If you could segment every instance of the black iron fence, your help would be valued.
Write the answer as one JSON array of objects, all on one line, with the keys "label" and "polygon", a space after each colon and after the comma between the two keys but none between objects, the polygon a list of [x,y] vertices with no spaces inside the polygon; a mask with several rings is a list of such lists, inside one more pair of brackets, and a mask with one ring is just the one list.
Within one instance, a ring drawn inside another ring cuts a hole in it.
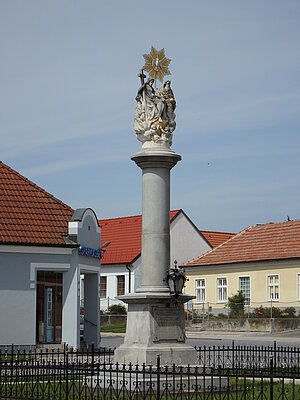
[{"label": "black iron fence", "polygon": [[299,366],[300,348],[271,346],[267,347],[249,346],[236,346],[233,342],[231,346],[207,347],[197,347],[199,357],[198,364],[188,366],[162,365],[158,355],[155,365],[113,364],[113,351],[104,349],[97,350],[92,347],[87,351],[74,351],[66,347],[62,350],[46,350],[20,351],[14,348],[0,352],[0,399],[29,399],[33,400],[44,399],[129,399],[190,399],[213,400],[219,399],[252,400],[290,400],[300,399],[300,370]]},{"label": "black iron fence", "polygon": [[245,370],[250,371],[254,374],[263,372],[261,371],[269,372],[272,365],[272,373],[287,374],[289,373],[294,374],[300,374],[300,348],[296,347],[278,346],[275,340],[272,346],[242,345],[238,345],[233,341],[231,345],[225,346],[203,346],[197,347],[199,365],[204,365],[208,367],[227,369],[227,368],[234,372],[237,370]]}]

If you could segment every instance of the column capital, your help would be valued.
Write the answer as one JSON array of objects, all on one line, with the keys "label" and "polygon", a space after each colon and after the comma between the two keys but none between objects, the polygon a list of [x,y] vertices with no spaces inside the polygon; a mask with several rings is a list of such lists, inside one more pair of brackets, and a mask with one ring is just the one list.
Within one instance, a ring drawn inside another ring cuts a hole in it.
[{"label": "column capital", "polygon": [[170,170],[177,164],[177,162],[181,160],[181,156],[173,151],[142,151],[133,155],[131,158],[142,170],[146,168],[166,168]]}]

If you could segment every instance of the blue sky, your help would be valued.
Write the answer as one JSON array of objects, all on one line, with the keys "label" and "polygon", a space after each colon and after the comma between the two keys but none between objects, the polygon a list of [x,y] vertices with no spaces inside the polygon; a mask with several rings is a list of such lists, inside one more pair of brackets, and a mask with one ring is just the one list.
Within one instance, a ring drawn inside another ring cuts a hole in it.
[{"label": "blue sky", "polygon": [[177,102],[177,126],[173,140],[173,150],[182,155],[182,161],[172,170],[171,208],[182,208],[201,229],[238,231],[249,225],[266,222],[300,218],[300,78],[300,4],[299,0],[205,1],[140,1],[0,0],[1,93],[0,100],[0,159],[74,208],[91,206],[101,218],[105,218],[137,214],[141,213],[141,172],[129,158],[141,148],[133,130],[136,92],[139,86],[138,71],[143,65],[142,53],[149,53],[152,44],[159,49],[164,47],[167,56],[173,60],[170,65],[172,86]]}]

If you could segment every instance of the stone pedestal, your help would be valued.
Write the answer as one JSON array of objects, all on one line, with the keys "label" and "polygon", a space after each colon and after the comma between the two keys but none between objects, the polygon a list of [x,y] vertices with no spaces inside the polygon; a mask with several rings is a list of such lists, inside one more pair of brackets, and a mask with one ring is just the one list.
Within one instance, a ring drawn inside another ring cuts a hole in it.
[{"label": "stone pedestal", "polygon": [[185,343],[185,338],[184,303],[192,298],[192,296],[181,295],[176,299],[168,293],[162,294],[150,292],[146,293],[139,293],[118,297],[128,304],[127,328],[124,343],[115,350],[115,362],[124,363],[155,365],[157,361],[157,356],[160,355],[162,365],[169,364],[184,365],[197,363],[197,352],[193,347]]},{"label": "stone pedestal", "polygon": [[117,297],[128,304],[127,329],[124,344],[117,348],[115,354],[115,361],[121,363],[155,364],[158,355],[160,355],[162,364],[196,364],[197,354],[193,347],[185,344],[184,303],[194,297],[185,295],[181,295],[176,298],[171,296],[166,278],[170,267],[170,171],[182,157],[168,149],[160,149],[159,147],[146,149],[134,155],[131,159],[142,169],[143,195],[142,218],[142,276],[141,287],[137,289],[136,293]]}]

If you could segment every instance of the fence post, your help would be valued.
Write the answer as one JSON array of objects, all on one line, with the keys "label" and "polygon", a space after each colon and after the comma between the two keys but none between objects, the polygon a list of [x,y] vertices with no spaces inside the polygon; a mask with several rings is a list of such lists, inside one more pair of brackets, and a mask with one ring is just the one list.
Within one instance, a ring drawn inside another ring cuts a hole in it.
[{"label": "fence post", "polygon": [[273,357],[271,354],[270,359],[270,400],[273,400]]},{"label": "fence post", "polygon": [[65,389],[66,391],[66,399],[68,399],[68,394],[69,390],[68,385],[69,384],[68,379],[68,366],[69,356],[67,352],[66,357],[65,361],[66,361],[64,365],[65,370],[66,386],[65,385],[66,389]]},{"label": "fence post", "polygon": [[92,363],[92,369],[91,367],[92,371],[92,376],[94,373],[94,353],[95,349],[94,346],[94,342],[92,342],[92,361],[91,359]]},{"label": "fence post", "polygon": [[66,365],[66,344],[64,341],[63,350],[63,357],[64,365]]},{"label": "fence post", "polygon": [[208,318],[208,322],[209,320],[209,302],[207,302],[208,316],[207,315]]},{"label": "fence post", "polygon": [[227,302],[226,306],[227,310],[227,328],[229,331],[229,305]]},{"label": "fence post", "polygon": [[271,305],[270,314],[271,320],[273,316],[272,307],[272,297],[271,299]]},{"label": "fence post", "polygon": [[202,306],[202,317],[204,323],[205,315],[205,304],[203,301]]},{"label": "fence post", "polygon": [[160,400],[160,355],[157,355],[157,362],[156,366],[157,372],[157,384],[156,399]]},{"label": "fence post", "polygon": [[277,364],[277,360],[276,362],[277,358],[277,344],[275,340],[274,343],[274,359],[273,366],[275,369],[276,372]]},{"label": "fence post", "polygon": [[192,317],[191,315],[192,322],[193,324],[194,318],[194,305],[192,302]]},{"label": "fence post", "polygon": [[272,303],[272,299],[271,297],[271,302],[270,317],[270,333],[272,333],[272,322],[273,316]]},{"label": "fence post", "polygon": [[11,348],[11,379],[13,379],[13,365],[14,359],[13,361],[14,355],[14,346],[12,343]]},{"label": "fence post", "polygon": [[108,295],[107,309],[108,311],[108,325],[110,326],[111,325],[110,314],[110,303],[109,299],[110,299]]}]

